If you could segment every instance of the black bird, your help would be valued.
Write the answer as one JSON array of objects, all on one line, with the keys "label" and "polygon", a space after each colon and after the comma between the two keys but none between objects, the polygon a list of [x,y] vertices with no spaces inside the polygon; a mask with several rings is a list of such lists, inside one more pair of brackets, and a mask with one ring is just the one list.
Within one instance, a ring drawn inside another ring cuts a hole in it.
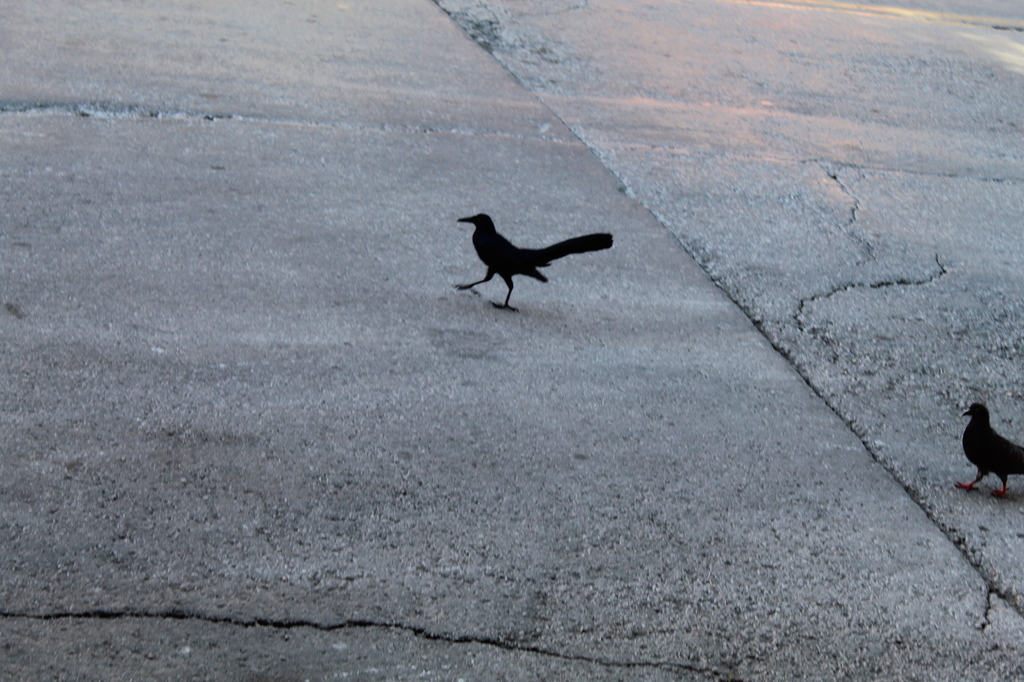
[{"label": "black bird", "polygon": [[974,490],[976,484],[992,471],[1002,480],[1002,488],[992,492],[993,496],[1004,497],[1007,491],[1007,477],[1011,474],[1024,474],[1024,448],[999,435],[992,429],[988,410],[984,404],[974,402],[962,416],[972,416],[964,432],[962,441],[964,451],[969,461],[977,467],[977,477],[970,483],[956,483],[956,487],[966,490]]},{"label": "black bird", "polygon": [[473,216],[458,219],[458,222],[466,222],[475,225],[472,241],[479,257],[487,266],[487,274],[482,280],[468,284],[455,285],[454,289],[465,290],[491,280],[495,274],[500,275],[508,286],[508,293],[503,304],[492,303],[495,307],[518,311],[508,304],[513,288],[513,275],[527,275],[543,282],[549,280],[536,269],[550,265],[551,261],[573,254],[606,249],[612,247],[613,239],[611,234],[595,233],[569,239],[541,249],[519,249],[496,231],[492,220],[486,213]]}]

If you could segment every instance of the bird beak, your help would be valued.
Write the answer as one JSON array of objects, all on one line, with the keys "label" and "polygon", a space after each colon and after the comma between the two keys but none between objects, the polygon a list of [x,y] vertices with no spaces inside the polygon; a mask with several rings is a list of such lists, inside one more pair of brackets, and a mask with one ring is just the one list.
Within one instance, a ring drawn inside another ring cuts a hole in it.
[{"label": "bird beak", "polygon": [[971,415],[970,409],[968,409],[968,410],[964,412],[962,416],[967,416]]},{"label": "bird beak", "polygon": [[459,222],[465,222],[470,223],[474,222],[472,217],[464,217],[466,218],[461,218],[456,221]]}]

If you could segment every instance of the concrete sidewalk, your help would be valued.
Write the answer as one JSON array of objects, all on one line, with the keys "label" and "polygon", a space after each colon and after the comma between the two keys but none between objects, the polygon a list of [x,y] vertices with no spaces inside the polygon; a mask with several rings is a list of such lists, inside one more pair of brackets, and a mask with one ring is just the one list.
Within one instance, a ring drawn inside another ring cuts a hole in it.
[{"label": "concrete sidewalk", "polygon": [[1024,495],[1015,483],[1004,500],[983,493],[965,494],[951,485],[973,474],[960,446],[965,407],[977,400],[989,404],[997,430],[1022,442],[1024,363],[1024,245],[1019,228],[1024,206],[1024,138],[1019,133],[1024,75],[1024,5],[954,0],[904,0],[899,7],[804,0],[752,3],[741,0],[650,0],[640,12],[629,1],[442,0],[438,3],[578,135],[641,203],[650,209],[790,362],[936,524],[961,548],[992,590],[1024,614]]},{"label": "concrete sidewalk", "polygon": [[[835,679],[839,678],[988,679],[1021,675],[1021,617],[988,589],[973,567],[679,245],[559,120],[430,1],[389,0],[372,3],[80,5],[4,3],[0,71],[0,360],[7,380],[0,389],[0,677],[14,679]],[[516,315],[487,304],[505,296],[501,282],[480,286],[481,297],[450,288],[483,275],[461,217],[484,210],[515,243],[529,247],[591,230],[615,233],[613,250],[568,258],[546,269],[551,283],[516,282]]]}]

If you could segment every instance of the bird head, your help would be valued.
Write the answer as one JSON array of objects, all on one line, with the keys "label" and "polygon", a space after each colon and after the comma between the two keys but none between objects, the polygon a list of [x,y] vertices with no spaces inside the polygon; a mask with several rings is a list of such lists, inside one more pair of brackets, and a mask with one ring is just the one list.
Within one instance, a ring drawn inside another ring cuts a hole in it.
[{"label": "bird head", "polygon": [[494,229],[494,225],[492,219],[486,214],[481,213],[476,215],[458,219],[457,222],[463,222],[470,223],[479,228]]},{"label": "bird head", "polygon": [[987,420],[989,416],[989,413],[985,405],[981,403],[975,402],[964,412],[962,416],[978,417]]}]

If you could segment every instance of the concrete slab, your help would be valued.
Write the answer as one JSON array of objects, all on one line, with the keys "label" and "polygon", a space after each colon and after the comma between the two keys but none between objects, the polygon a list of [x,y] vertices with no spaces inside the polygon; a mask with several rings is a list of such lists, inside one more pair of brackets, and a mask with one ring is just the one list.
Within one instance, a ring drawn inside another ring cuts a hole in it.
[{"label": "concrete slab", "polygon": [[[95,100],[124,104],[113,114],[78,116],[81,74],[39,89],[61,106],[10,107],[0,116],[3,291],[0,409],[0,641],[3,676],[108,679],[112,671],[170,679],[190,677],[411,679],[425,672],[450,679],[764,679],[874,677],[989,679],[1020,674],[1019,621],[975,569],[649,211],[480,49],[453,28],[423,31],[424,16],[441,16],[429,3],[392,0],[383,28],[376,10],[335,24],[378,53],[404,54],[396,80],[425,83],[421,101],[450,102],[435,120],[466,122],[440,132],[407,111],[349,126],[316,119],[316,93],[295,85],[301,104],[285,111],[264,91],[242,115],[206,116],[168,86],[144,63],[119,86],[99,79]],[[547,270],[552,282],[516,285],[517,315],[491,308],[505,287],[481,286],[481,297],[450,290],[483,270],[457,217],[486,210],[515,242],[529,247],[591,230],[613,231],[615,248],[560,261]],[[110,26],[215,25],[239,10],[227,2],[205,14],[186,5],[116,6],[86,13],[81,34],[103,36]],[[298,74],[312,53],[302,37],[282,29],[278,69]],[[431,100],[437,52],[462,55],[467,70]],[[37,101],[15,75],[34,52],[13,49],[7,76],[23,102]],[[97,48],[89,57],[97,74],[116,73],[118,59]],[[26,9],[8,31],[23,38],[43,30]],[[366,89],[341,83],[332,98],[365,104]],[[276,9],[258,6],[238,20],[276,24]],[[170,80],[205,92],[201,74],[185,69]],[[184,52],[204,49],[198,29],[179,38]],[[176,108],[173,116],[150,116],[156,105]]]},{"label": "concrete slab", "polygon": [[128,5],[106,2],[60,3],[60,21],[54,22],[54,5],[5,2],[4,57],[0,111],[58,107],[93,116],[250,118],[361,127],[488,132],[572,139],[553,119],[549,111],[517,86],[514,78],[498,65],[479,60],[478,47],[463,40],[457,27],[431,3],[406,3],[397,22],[391,5],[375,3],[301,2],[245,2],[226,0],[207,5],[177,1]]},{"label": "concrete slab", "polygon": [[1000,503],[953,489],[952,482],[973,477],[958,441],[966,422],[959,414],[974,400],[988,401],[1002,433],[1024,442],[1020,391],[1024,285],[1019,220],[1024,205],[1020,105],[1024,17],[1017,5],[990,3],[967,6],[960,2],[836,3],[797,0],[767,3],[702,0],[695,2],[597,3],[551,3],[443,0],[440,4],[565,121],[679,240],[858,435],[875,456],[977,565],[993,589],[1024,611],[1024,547],[1019,536],[1020,497]]}]

